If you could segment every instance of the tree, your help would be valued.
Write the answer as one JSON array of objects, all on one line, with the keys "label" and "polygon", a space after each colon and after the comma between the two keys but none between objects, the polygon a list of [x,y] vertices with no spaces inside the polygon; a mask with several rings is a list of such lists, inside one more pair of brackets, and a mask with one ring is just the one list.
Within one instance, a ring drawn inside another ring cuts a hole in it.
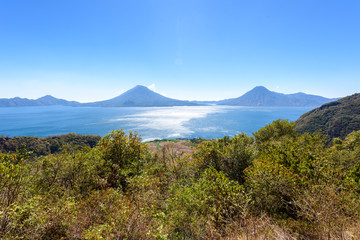
[{"label": "tree", "polygon": [[98,149],[102,152],[102,156],[105,161],[105,167],[110,171],[107,175],[107,182],[109,186],[114,187],[122,187],[124,191],[128,185],[127,178],[132,177],[140,172],[140,167],[143,163],[147,154],[147,148],[145,144],[141,143],[141,138],[129,131],[129,135],[126,135],[124,130],[114,130],[101,139],[98,145]]},{"label": "tree", "polygon": [[281,119],[274,121],[270,124],[267,125],[263,128],[262,128],[253,134],[255,137],[257,143],[259,144],[263,144],[271,141],[275,141],[280,140],[283,138],[293,138],[297,136],[298,135],[295,129],[295,123],[287,121],[288,120],[279,120]]},{"label": "tree", "polygon": [[194,155],[195,161],[200,171],[203,171],[208,168],[212,167],[218,171],[224,172],[229,179],[239,181],[237,182],[243,183],[244,179],[243,171],[250,165],[257,154],[256,146],[255,146],[253,137],[249,137],[245,134],[239,134],[230,139],[229,137],[226,137],[212,141],[205,141],[200,144],[197,149],[196,153]]}]

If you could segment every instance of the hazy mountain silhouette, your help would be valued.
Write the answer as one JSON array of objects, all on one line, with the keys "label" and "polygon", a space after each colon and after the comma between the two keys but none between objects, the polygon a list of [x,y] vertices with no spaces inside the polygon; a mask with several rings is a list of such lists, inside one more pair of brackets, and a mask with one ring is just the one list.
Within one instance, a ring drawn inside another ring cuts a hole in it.
[{"label": "hazy mountain silhouette", "polygon": [[77,106],[81,104],[81,103],[74,101],[69,101],[62,99],[56,98],[50,95],[47,95],[37,99],[35,100],[40,103],[42,105],[56,105],[73,106]]},{"label": "hazy mountain silhouette", "polygon": [[59,99],[54,97],[50,95],[47,95],[40,98],[33,100],[35,99],[19,98],[21,97],[9,98],[10,99],[4,98],[0,99],[0,107],[7,107],[26,106],[48,106],[55,105],[74,106],[78,106],[81,104],[78,102],[72,101],[68,101],[63,99]]},{"label": "hazy mountain silhouette", "polygon": [[301,107],[310,106],[318,106],[331,101],[335,99],[326,98],[319,96],[315,95],[311,95],[303,93],[287,94],[279,93],[271,91],[266,88],[262,86],[258,86],[241,96],[237,98],[219,101],[218,104],[223,105],[250,106],[297,106]]},{"label": "hazy mountain silhouette", "polygon": [[157,93],[152,91],[145,86],[137,85],[137,86],[114,98],[107,100],[84,104],[88,106],[111,107],[143,107],[164,106],[190,106],[199,105],[193,102],[178,100],[166,97],[163,96]]}]

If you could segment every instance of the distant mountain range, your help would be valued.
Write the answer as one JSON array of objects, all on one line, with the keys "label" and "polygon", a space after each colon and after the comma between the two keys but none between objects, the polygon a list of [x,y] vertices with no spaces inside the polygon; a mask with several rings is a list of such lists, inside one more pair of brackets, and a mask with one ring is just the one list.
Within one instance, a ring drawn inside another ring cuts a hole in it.
[{"label": "distant mountain range", "polygon": [[81,103],[74,101],[68,101],[63,99],[59,99],[49,95],[47,95],[40,98],[33,100],[35,99],[30,99],[17,97],[8,99],[4,98],[0,98],[0,107],[10,107],[29,106],[49,106],[53,105],[74,106],[79,106],[82,104]]},{"label": "distant mountain range", "polygon": [[8,99],[4,98],[0,99],[0,107],[31,106],[48,106],[52,105],[75,106],[114,107],[148,107],[179,106],[191,106],[215,104],[220,105],[245,106],[296,106],[300,107],[309,106],[318,106],[337,99],[330,99],[319,96],[302,93],[288,94],[284,94],[271,91],[262,86],[255,87],[254,89],[237,98],[227,99],[219,101],[187,101],[174,99],[163,96],[143,86],[139,85],[114,98],[107,100],[88,103],[81,103],[74,101],[69,101],[53,97],[49,95],[39,98],[35,100],[31,99],[17,97]]}]

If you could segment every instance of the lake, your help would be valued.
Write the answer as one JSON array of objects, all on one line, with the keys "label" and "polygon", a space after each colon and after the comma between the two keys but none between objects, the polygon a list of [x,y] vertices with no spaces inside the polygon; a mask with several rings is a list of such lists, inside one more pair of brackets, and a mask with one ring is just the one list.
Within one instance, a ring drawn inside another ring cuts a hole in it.
[{"label": "lake", "polygon": [[166,107],[152,107],[112,108],[88,107],[42,106],[40,107],[20,107],[0,108],[0,134],[11,137],[16,136],[38,136],[40,137],[70,133],[105,135],[114,129],[123,129],[127,131],[137,131],[144,141],[168,138],[196,138],[200,137],[205,139],[220,138],[224,136],[233,136],[239,133],[245,133],[249,135],[275,120],[280,119],[285,119],[294,121],[304,113],[312,109],[308,107],[251,107],[217,106],[188,106]]}]

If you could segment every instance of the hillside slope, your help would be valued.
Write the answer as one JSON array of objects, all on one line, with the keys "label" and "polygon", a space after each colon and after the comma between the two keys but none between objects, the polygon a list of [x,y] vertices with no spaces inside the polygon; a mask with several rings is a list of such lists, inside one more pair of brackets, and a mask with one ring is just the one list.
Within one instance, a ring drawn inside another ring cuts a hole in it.
[{"label": "hillside slope", "polygon": [[296,125],[296,130],[301,133],[306,132],[314,132],[320,130],[324,133],[330,136],[331,138],[336,137],[344,138],[346,136],[351,132],[355,130],[360,130],[360,94],[359,93],[343,98],[336,101],[325,104],[321,106],[302,115],[299,119],[295,121]]}]

